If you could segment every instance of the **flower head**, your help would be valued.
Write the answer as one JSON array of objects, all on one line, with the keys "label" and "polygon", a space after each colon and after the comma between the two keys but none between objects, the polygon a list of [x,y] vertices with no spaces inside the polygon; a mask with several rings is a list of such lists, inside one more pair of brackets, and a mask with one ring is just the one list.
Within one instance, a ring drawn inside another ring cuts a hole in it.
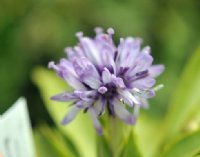
[{"label": "flower head", "polygon": [[82,110],[90,114],[92,120],[95,127],[99,134],[103,133],[99,117],[105,113],[105,110],[111,117],[117,117],[131,125],[135,124],[136,119],[139,113],[140,108],[147,108],[148,104],[147,99],[151,98],[155,96],[155,88],[153,88],[156,81],[155,78],[164,71],[164,65],[152,65],[153,59],[150,53],[150,48],[149,46],[141,48],[142,39],[130,37],[125,38],[121,38],[118,46],[115,45],[112,39],[114,32],[113,28],[109,28],[105,34],[101,28],[95,28],[96,35],[93,39],[88,37],[83,36],[82,31],[76,34],[79,40],[78,45],[73,48],[69,47],[65,49],[67,57],[60,60],[58,64],[51,62],[49,64],[49,68],[53,68],[61,78],[65,80],[74,90],[73,92],[66,92],[53,96],[52,100],[65,102],[66,101],[72,101],[73,103],[71,110],[63,120],[62,123],[66,124],[73,120],[80,110]]}]

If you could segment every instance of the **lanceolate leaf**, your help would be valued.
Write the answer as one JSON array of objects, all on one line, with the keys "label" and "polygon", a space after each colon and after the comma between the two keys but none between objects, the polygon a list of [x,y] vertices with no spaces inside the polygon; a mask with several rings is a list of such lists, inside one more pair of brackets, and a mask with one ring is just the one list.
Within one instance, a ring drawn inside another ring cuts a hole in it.
[{"label": "lanceolate leaf", "polygon": [[200,95],[199,97],[200,89],[200,69],[199,71],[200,63],[200,46],[195,53],[193,55],[190,60],[188,64],[187,64],[182,76],[180,78],[180,82],[179,80],[177,88],[175,91],[172,99],[169,106],[169,111],[167,112],[166,119],[165,129],[167,137],[171,137],[177,134],[183,127],[187,121],[195,111],[200,111]]},{"label": "lanceolate leaf", "polygon": [[135,136],[134,137],[133,132],[131,132],[127,140],[127,142],[124,146],[124,148],[120,157],[142,157],[142,156],[139,151],[138,149],[138,145],[137,147]]},{"label": "lanceolate leaf", "polygon": [[76,157],[72,151],[71,151],[69,146],[66,143],[59,135],[59,134],[54,131],[45,125],[43,125],[35,129],[34,134],[38,157],[53,157],[57,156],[62,157]]},{"label": "lanceolate leaf", "polygon": [[198,131],[190,135],[186,136],[180,140],[179,140],[170,146],[164,153],[159,156],[162,157],[192,157],[199,153],[200,151],[200,131]]},{"label": "lanceolate leaf", "polygon": [[103,136],[101,137],[100,137],[96,140],[98,141],[97,146],[98,147],[97,150],[97,157],[111,157],[112,155],[111,149],[110,148],[107,142],[108,142],[110,141],[106,141],[106,140]]}]

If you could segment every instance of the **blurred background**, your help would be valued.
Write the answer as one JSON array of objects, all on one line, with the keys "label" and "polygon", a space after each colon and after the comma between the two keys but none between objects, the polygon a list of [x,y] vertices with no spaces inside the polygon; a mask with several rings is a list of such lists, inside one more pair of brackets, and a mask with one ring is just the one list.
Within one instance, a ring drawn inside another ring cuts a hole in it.
[{"label": "blurred background", "polygon": [[173,93],[176,86],[179,81],[180,75],[187,61],[195,50],[200,42],[200,0],[170,0],[166,1],[162,0],[103,0],[99,1],[95,0],[19,0],[1,0],[0,3],[0,114],[4,112],[9,106],[15,102],[18,97],[23,96],[27,98],[30,113],[33,126],[43,121],[47,121],[51,124],[51,119],[44,106],[38,90],[31,80],[31,74],[34,68],[38,66],[47,67],[48,62],[52,60],[58,61],[60,57],[64,57],[63,49],[67,46],[72,46],[76,44],[77,40],[74,35],[78,31],[83,31],[85,35],[94,36],[93,28],[97,26],[101,26],[106,29],[112,26],[115,30],[115,40],[117,43],[120,37],[131,36],[135,36],[143,38],[144,42],[143,46],[150,45],[152,49],[152,54],[155,59],[154,63],[163,63],[166,67],[164,74],[158,79],[158,83],[163,83],[165,87],[151,103],[151,107],[147,114],[153,117],[157,117],[162,116],[167,109],[168,99]]}]

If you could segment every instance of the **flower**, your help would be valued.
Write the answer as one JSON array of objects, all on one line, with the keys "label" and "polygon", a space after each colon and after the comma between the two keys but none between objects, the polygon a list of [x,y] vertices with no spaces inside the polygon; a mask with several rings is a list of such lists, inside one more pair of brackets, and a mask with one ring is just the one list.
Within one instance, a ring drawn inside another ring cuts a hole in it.
[{"label": "flower", "polygon": [[130,125],[134,125],[138,116],[140,108],[147,108],[148,104],[147,99],[151,98],[155,96],[155,90],[161,87],[153,88],[156,81],[155,78],[164,71],[164,65],[152,65],[153,59],[150,53],[150,48],[149,46],[141,48],[142,39],[130,37],[125,38],[121,38],[118,46],[115,45],[112,38],[114,30],[110,27],[105,34],[101,28],[95,28],[96,34],[95,39],[83,36],[82,31],[76,34],[79,40],[78,45],[73,48],[69,47],[65,49],[68,58],[62,58],[57,65],[53,61],[49,62],[49,68],[53,68],[61,78],[65,80],[70,86],[74,88],[74,92],[65,92],[56,95],[51,98],[52,100],[64,102],[68,101],[72,101],[71,111],[64,117],[62,124],[66,124],[73,120],[81,110],[90,114],[92,120],[95,127],[99,134],[102,134],[102,129],[99,117],[107,111],[110,116],[119,118]]}]

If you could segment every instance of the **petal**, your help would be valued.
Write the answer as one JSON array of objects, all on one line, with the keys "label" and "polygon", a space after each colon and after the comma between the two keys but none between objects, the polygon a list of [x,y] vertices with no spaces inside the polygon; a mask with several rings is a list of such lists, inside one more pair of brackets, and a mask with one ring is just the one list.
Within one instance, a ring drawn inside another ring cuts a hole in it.
[{"label": "petal", "polygon": [[134,111],[133,114],[135,118],[138,117],[140,110],[140,106],[139,105],[135,105],[134,107]]},{"label": "petal", "polygon": [[134,66],[133,64],[132,68],[129,69],[127,73],[129,76],[134,76],[136,73],[147,70],[152,64],[153,60],[152,56],[146,53],[140,53],[140,55],[139,55],[134,63]]},{"label": "petal", "polygon": [[146,78],[139,79],[132,82],[131,87],[135,88],[134,87],[141,89],[147,89],[153,87],[153,86],[155,83],[156,82],[154,78],[150,77],[144,77]]},{"label": "petal", "polygon": [[97,70],[93,64],[86,58],[74,58],[73,63],[74,68],[81,81],[88,85],[89,86],[94,89],[98,89],[98,87],[99,87],[101,83],[100,81],[100,77]]},{"label": "petal", "polygon": [[115,99],[114,99],[112,103],[113,103],[114,107],[114,110],[117,116],[124,121],[129,124],[134,125],[135,123],[135,117],[130,113],[128,111],[119,100]]},{"label": "petal", "polygon": [[99,98],[94,105],[94,109],[97,115],[100,116],[102,115],[105,110],[106,100],[105,100],[101,98]]},{"label": "petal", "polygon": [[121,40],[119,46],[118,45],[118,50],[117,63],[118,67],[128,67],[132,65],[133,65],[134,62],[140,51],[141,40],[142,39],[129,37],[124,40]]},{"label": "petal", "polygon": [[78,98],[72,94],[74,93],[69,93],[65,92],[63,93],[62,93],[52,96],[51,99],[52,100],[64,102],[72,100],[76,100]]},{"label": "petal", "polygon": [[108,68],[113,70],[114,73],[116,73],[116,65],[114,59],[114,50],[113,50],[106,46],[105,46],[100,50],[101,52],[101,57],[100,55],[101,59],[101,65],[99,66],[104,67],[108,67]]},{"label": "petal", "polygon": [[90,115],[94,126],[97,131],[101,136],[103,132],[102,129],[101,125],[97,117],[98,117],[94,109],[93,108],[89,108],[89,110],[88,111]]},{"label": "petal", "polygon": [[62,121],[62,124],[65,125],[72,121],[76,116],[80,110],[80,108],[78,108],[75,106],[73,106],[69,112],[64,118]]},{"label": "petal", "polygon": [[85,57],[85,55],[83,51],[80,47],[81,46],[76,46],[73,48],[69,47],[65,48],[65,53],[67,54],[68,58],[68,60],[72,61],[74,57],[79,57],[77,58]]},{"label": "petal", "polygon": [[106,68],[104,68],[104,71],[102,73],[102,79],[103,83],[105,83],[106,84],[111,82],[112,80],[112,75],[108,69]]},{"label": "petal", "polygon": [[150,108],[149,107],[149,104],[147,100],[147,99],[142,98],[140,99],[141,103],[141,107],[145,108],[146,109]]},{"label": "petal", "polygon": [[98,49],[97,49],[95,44],[94,41],[87,37],[81,37],[80,40],[81,45],[84,51],[86,57],[90,59],[93,63],[97,64],[100,63],[100,55]]},{"label": "petal", "polygon": [[53,68],[61,78],[62,78],[72,87],[76,89],[85,89],[84,85],[79,81],[77,75],[74,70],[74,69],[69,61],[65,60],[66,59],[61,59],[59,64],[57,65],[53,62],[49,62],[48,68]]},{"label": "petal", "polygon": [[121,88],[125,88],[125,85],[123,79],[118,77],[116,79],[116,76],[113,80],[113,82],[117,87]]},{"label": "petal", "polygon": [[117,89],[119,90],[117,90],[121,97],[127,104],[127,105],[132,106],[135,104],[140,104],[140,103],[133,94],[130,94],[132,93],[127,90]]},{"label": "petal", "polygon": [[132,93],[134,93],[132,94],[138,97],[139,98],[145,98],[146,99],[151,98],[155,96],[155,91],[151,89],[149,90],[142,90],[137,88],[133,88],[132,92],[133,91]]},{"label": "petal", "polygon": [[164,65],[154,65],[152,66],[148,69],[150,76],[155,77],[159,76],[164,70],[165,69]]},{"label": "petal", "polygon": [[81,100],[75,103],[75,105],[79,108],[83,108],[84,109],[89,108],[94,101],[91,99],[87,101]]}]

